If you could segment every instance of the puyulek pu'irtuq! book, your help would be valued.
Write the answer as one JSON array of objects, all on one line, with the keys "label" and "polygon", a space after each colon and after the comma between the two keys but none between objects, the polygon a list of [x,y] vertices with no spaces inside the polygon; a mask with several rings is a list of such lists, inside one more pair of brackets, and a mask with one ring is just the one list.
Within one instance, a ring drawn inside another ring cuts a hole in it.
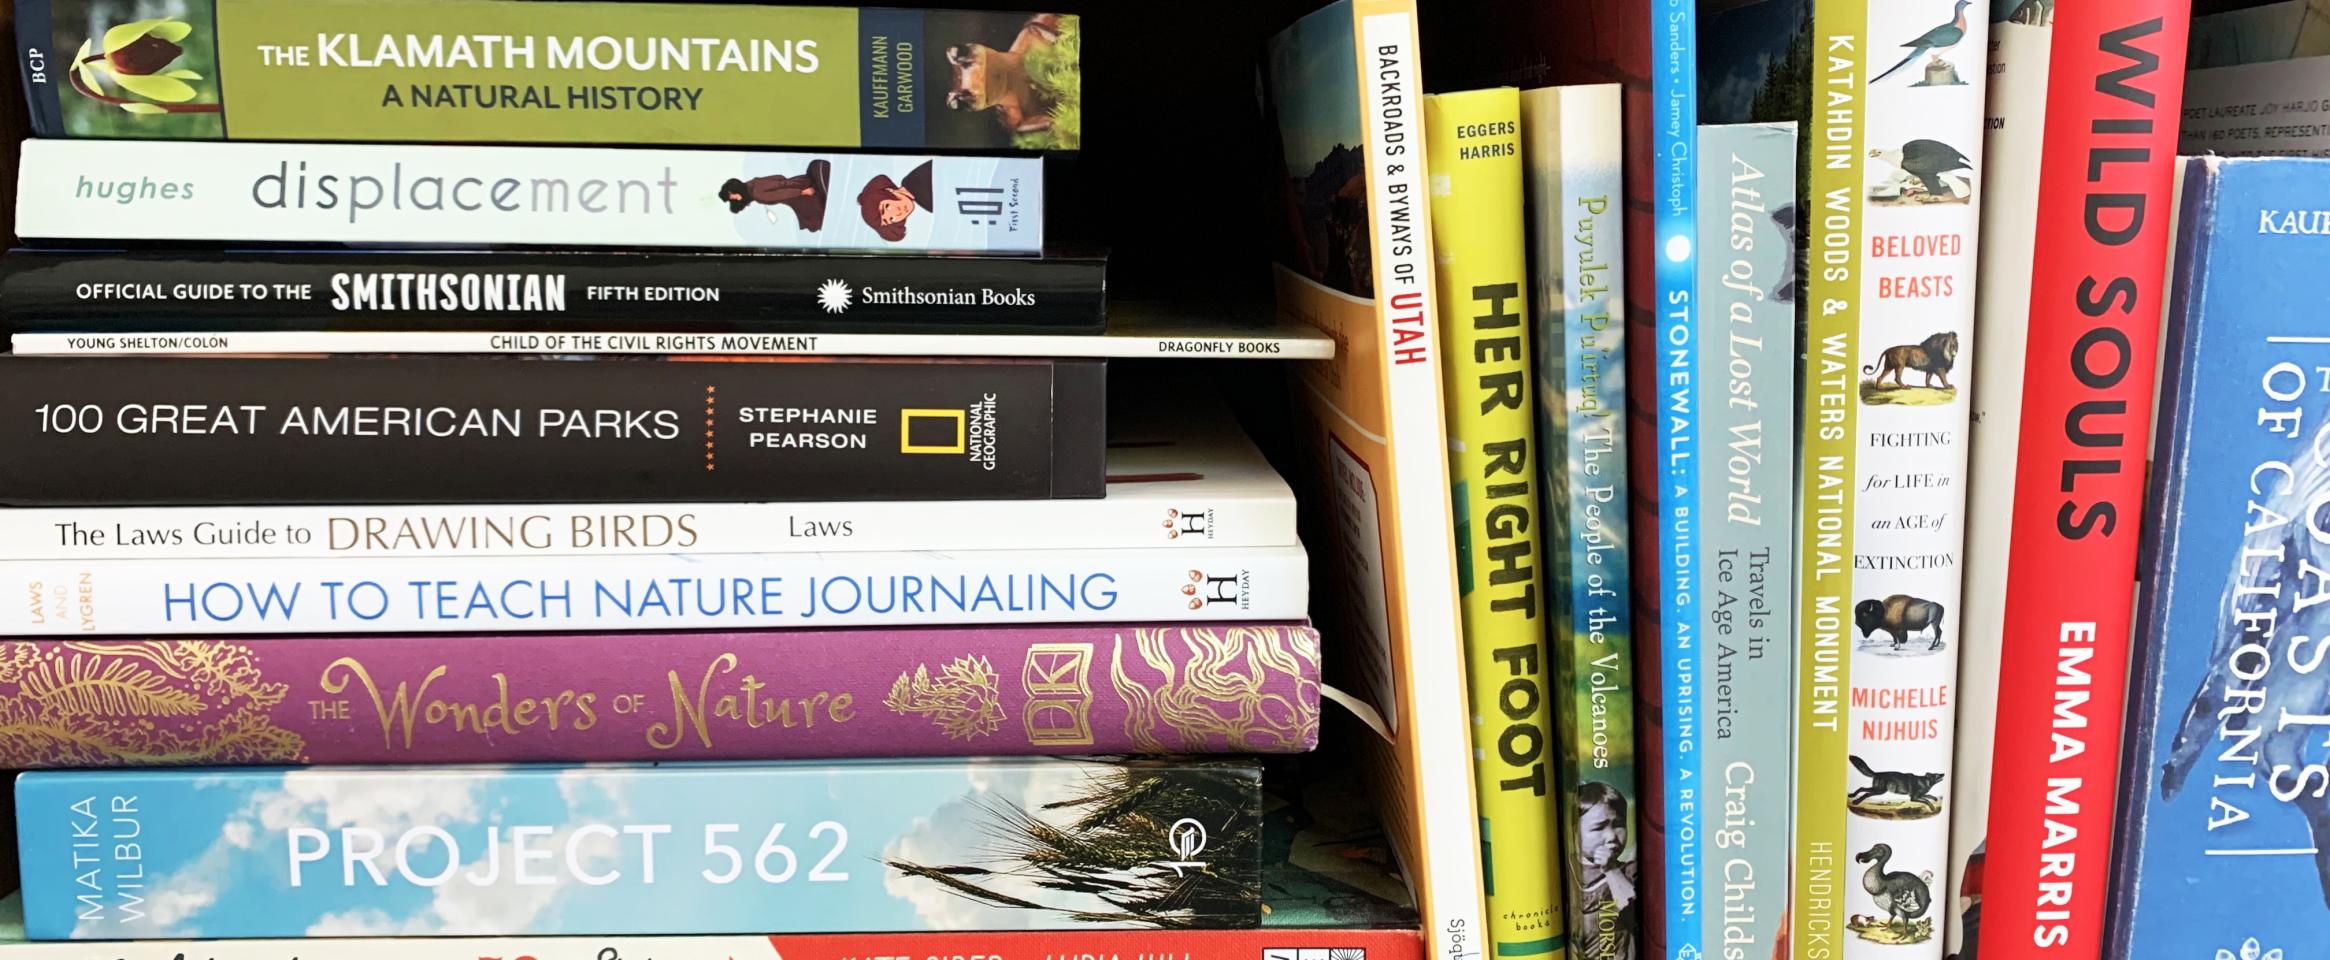
[{"label": "puyulek pu'irtuq! book", "polygon": [[132,0],[15,0],[18,54],[34,134],[43,137],[185,140],[386,141],[846,147],[958,150],[1076,150],[1081,140],[1081,21],[1077,16],[1048,13],[693,3],[582,2],[550,8],[515,0],[190,0],[161,7]]}]

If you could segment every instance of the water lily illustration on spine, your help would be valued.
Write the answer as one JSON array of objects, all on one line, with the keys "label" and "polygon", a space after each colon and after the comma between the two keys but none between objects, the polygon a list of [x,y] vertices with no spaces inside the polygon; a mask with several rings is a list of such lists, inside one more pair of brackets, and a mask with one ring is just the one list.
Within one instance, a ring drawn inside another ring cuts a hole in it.
[{"label": "water lily illustration on spine", "polygon": [[215,139],[224,137],[209,4],[144,0],[53,0],[51,6],[62,40],[77,31],[83,35],[69,65],[50,63],[51,78],[58,74],[74,95],[60,97],[63,119],[71,136]]}]

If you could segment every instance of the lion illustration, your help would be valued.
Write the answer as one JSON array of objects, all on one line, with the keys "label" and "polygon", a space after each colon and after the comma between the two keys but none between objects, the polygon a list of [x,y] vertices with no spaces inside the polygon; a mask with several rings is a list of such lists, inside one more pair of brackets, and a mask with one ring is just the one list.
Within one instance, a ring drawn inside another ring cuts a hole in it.
[{"label": "lion illustration", "polygon": [[951,86],[945,101],[951,109],[969,111],[993,111],[999,123],[1009,132],[1027,133],[1050,129],[1053,119],[1051,102],[1038,90],[1029,75],[1024,58],[1032,48],[1054,44],[1059,39],[1060,17],[1055,14],[1040,14],[1027,21],[1008,50],[1000,50],[974,42],[949,47],[945,53],[951,67]]},{"label": "lion illustration", "polygon": [[1914,370],[1924,374],[1926,388],[1955,389],[1948,379],[1959,351],[1959,338],[1956,332],[1935,333],[1916,345],[1897,345],[1886,349],[1877,364],[1862,367],[1871,384],[1882,385],[1887,374],[1892,374],[1894,387],[1903,387],[1902,377],[1905,371]]}]

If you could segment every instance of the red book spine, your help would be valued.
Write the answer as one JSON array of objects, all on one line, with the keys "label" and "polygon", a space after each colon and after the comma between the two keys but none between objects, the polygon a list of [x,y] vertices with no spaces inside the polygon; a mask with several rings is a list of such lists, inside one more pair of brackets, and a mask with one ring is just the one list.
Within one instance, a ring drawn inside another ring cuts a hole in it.
[{"label": "red book spine", "polygon": [[2166,257],[2170,244],[2170,201],[2189,9],[2188,0],[2061,4],[2054,21],[2042,159],[2007,587],[1979,951],[1984,958],[2099,957],[2107,886],[2132,603]]}]

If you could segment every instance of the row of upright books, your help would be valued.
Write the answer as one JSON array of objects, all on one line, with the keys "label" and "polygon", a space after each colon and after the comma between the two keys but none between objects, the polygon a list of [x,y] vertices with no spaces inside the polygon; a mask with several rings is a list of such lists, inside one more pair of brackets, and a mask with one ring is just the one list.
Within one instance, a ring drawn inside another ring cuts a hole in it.
[{"label": "row of upright books", "polygon": [[32,134],[20,153],[15,231],[35,247],[5,256],[0,401],[15,431],[0,441],[0,574],[21,601],[1,621],[0,761],[13,770],[21,884],[1,952],[66,959],[98,939],[116,956],[746,957],[1189,954],[1421,955],[1416,909],[1357,777],[1316,759],[1327,643],[1307,622],[1309,573],[1290,487],[1195,375],[1113,378],[1108,356],[1322,356],[1331,341],[1230,324],[1115,328],[1098,238],[1046,244],[1046,164],[1069,163],[1081,140],[1082,19],[1071,14],[488,0],[25,0],[14,7]]}]

